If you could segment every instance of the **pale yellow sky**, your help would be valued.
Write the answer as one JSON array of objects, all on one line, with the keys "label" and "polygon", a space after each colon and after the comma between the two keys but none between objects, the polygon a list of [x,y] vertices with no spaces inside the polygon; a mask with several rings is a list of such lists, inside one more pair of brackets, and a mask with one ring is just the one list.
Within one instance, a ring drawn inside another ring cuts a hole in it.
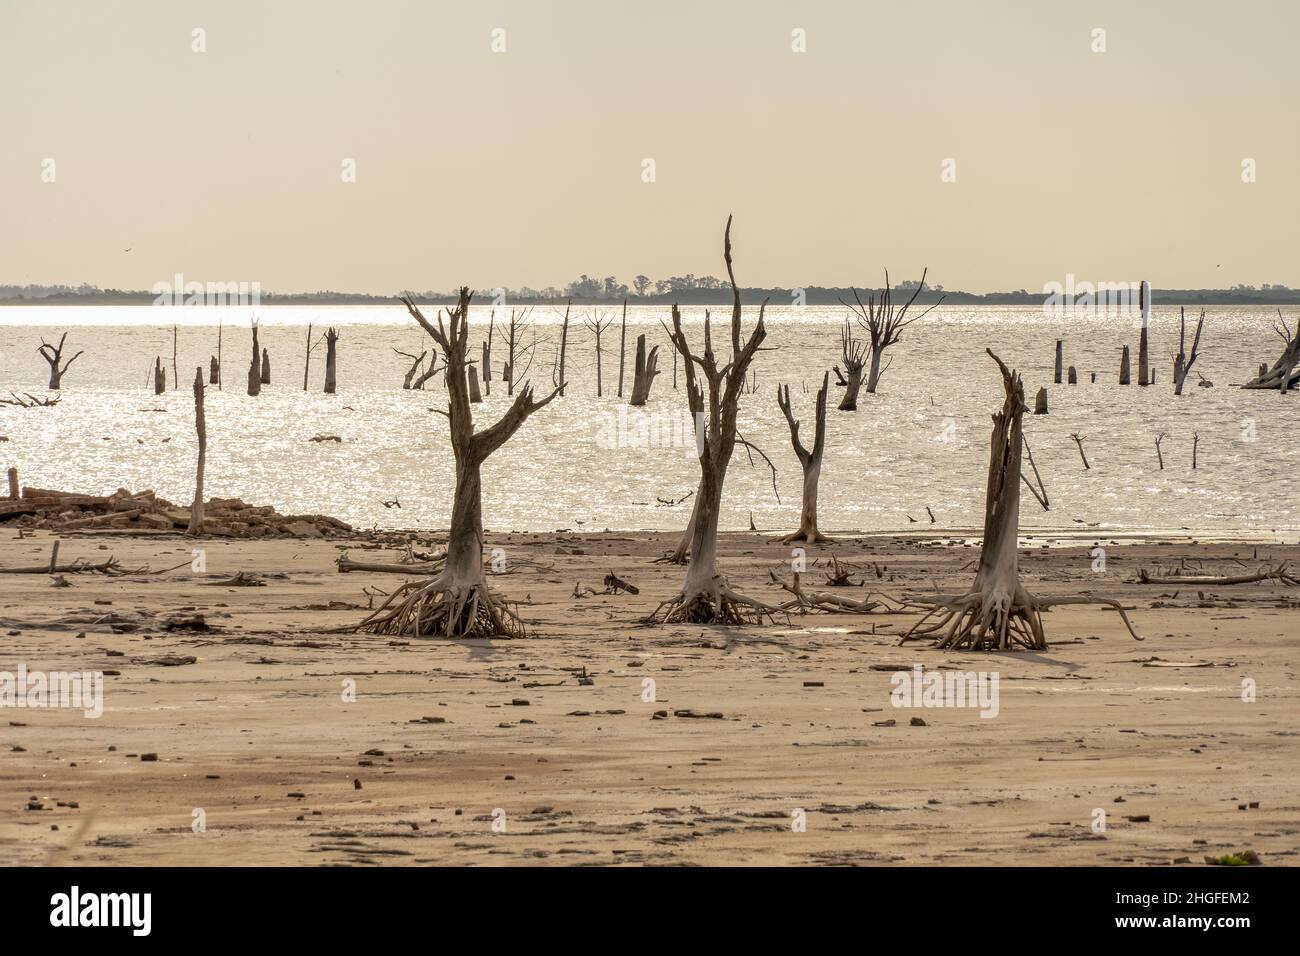
[{"label": "pale yellow sky", "polygon": [[[0,163],[0,283],[92,282],[106,287],[145,288],[180,271],[191,281],[255,281],[271,291],[562,285],[578,275],[722,275],[719,232],[734,211],[739,281],[768,286],[876,284],[882,265],[904,278],[929,265],[933,282],[976,291],[1040,287],[1069,273],[1089,282],[1150,279],[1157,288],[1220,287],[1240,282],[1300,282],[1295,235],[1300,216],[1300,67],[1295,48],[1300,5],[1290,0],[1091,2],[984,0],[793,2],[789,0],[533,0],[526,2],[164,0],[0,0],[0,86],[4,99]],[[792,30],[806,30],[806,53],[792,52]],[[941,163],[956,160],[956,182],[941,182]],[[206,30],[206,53],[192,52],[194,28]],[[1257,182],[1241,182],[1245,158],[1256,161]],[[1106,53],[1092,53],[1094,28],[1104,28]],[[505,53],[492,52],[493,29],[505,29]],[[341,181],[346,158],[356,160],[356,183]],[[645,158],[654,159],[656,182],[641,181]],[[43,182],[44,160],[54,159],[55,182]]]}]

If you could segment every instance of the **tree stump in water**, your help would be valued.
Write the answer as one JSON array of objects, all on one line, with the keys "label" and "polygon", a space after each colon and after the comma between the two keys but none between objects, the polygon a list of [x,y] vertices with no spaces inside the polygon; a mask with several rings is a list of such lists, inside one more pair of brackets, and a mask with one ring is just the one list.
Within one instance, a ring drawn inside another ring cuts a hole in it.
[{"label": "tree stump in water", "polygon": [[1068,384],[1073,385],[1077,384],[1077,372],[1075,366],[1070,366],[1068,369]]},{"label": "tree stump in water", "polygon": [[49,389],[54,390],[61,390],[61,377],[78,357],[84,354],[84,350],[78,352],[66,362],[62,362],[62,355],[68,332],[64,332],[57,346],[49,345],[42,337],[41,344],[37,350],[50,366]]},{"label": "tree stump in water", "polygon": [[198,448],[196,480],[195,491],[187,533],[191,535],[201,535],[204,518],[204,485],[206,458],[206,431],[204,401],[204,387],[201,365],[196,370],[194,383],[195,419]]},{"label": "tree stump in water", "polygon": [[161,365],[161,359],[159,355],[156,359],[153,375],[155,394],[162,394],[166,389],[166,380],[165,371]]},{"label": "tree stump in water", "polygon": [[1054,374],[1054,384],[1062,384],[1063,360],[1063,339],[1058,338],[1056,342],[1056,348]]},{"label": "tree stump in water", "polygon": [[211,356],[209,371],[209,384],[218,384],[219,380],[219,365],[216,356]]},{"label": "tree stump in water", "polygon": [[1048,414],[1048,399],[1046,387],[1040,387],[1035,398],[1035,405],[1033,414],[1038,415],[1044,415]]},{"label": "tree stump in water", "polygon": [[469,397],[470,403],[481,403],[482,399],[476,366],[470,365],[467,371],[468,381]]},{"label": "tree stump in water", "polygon": [[261,380],[259,337],[258,322],[254,320],[252,324],[252,355],[247,377],[247,395],[252,396],[260,396]]},{"label": "tree stump in water", "polygon": [[1130,351],[1128,345],[1123,346],[1120,365],[1119,380],[1119,385],[1130,385],[1131,374],[1130,363]]},{"label": "tree stump in water", "polygon": [[803,471],[803,485],[800,524],[796,531],[782,539],[783,545],[802,540],[811,544],[829,540],[819,530],[817,524],[817,503],[819,478],[825,444],[826,406],[829,377],[828,371],[817,394],[814,441],[811,450],[805,448],[799,438],[799,422],[793,417],[789,395],[789,386],[778,386],[777,400],[786,420],[790,432],[792,445]]},{"label": "tree stump in water", "polygon": [[645,334],[638,335],[633,384],[629,405],[634,406],[644,406],[648,399],[654,378],[658,374],[657,367],[658,345],[646,352],[646,338]]},{"label": "tree stump in water", "polygon": [[267,385],[271,384],[271,370],[268,353],[266,348],[262,348],[261,357],[260,384]]},{"label": "tree stump in water", "polygon": [[339,335],[335,328],[331,327],[327,330],[325,338],[327,350],[326,359],[326,372],[323,392],[327,394],[334,394],[336,389],[336,345]]},{"label": "tree stump in water", "polygon": [[838,365],[833,368],[837,378],[837,385],[846,389],[838,406],[838,410],[847,411],[855,411],[863,378],[867,345],[854,339],[850,322],[846,319],[841,334],[841,361],[845,368],[842,373]]}]

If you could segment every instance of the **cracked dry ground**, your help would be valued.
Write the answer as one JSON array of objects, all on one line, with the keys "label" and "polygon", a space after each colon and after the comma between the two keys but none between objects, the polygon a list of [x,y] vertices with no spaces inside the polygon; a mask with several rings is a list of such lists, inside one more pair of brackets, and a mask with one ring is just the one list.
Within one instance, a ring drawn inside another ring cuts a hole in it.
[{"label": "cracked dry ground", "polygon": [[[1052,550],[1026,539],[1021,573],[1030,590],[1049,595],[1086,589],[1124,600],[1145,642],[1132,641],[1114,612],[1081,606],[1047,614],[1048,653],[951,653],[895,640],[917,615],[808,615],[757,628],[639,627],[636,620],[677,589],[684,569],[652,561],[675,542],[671,534],[489,534],[518,570],[491,579],[533,626],[527,640],[450,642],[326,632],[363,616],[367,587],[390,591],[401,575],[336,572],[341,547],[357,559],[397,561],[399,552],[373,541],[205,541],[207,573],[70,574],[61,588],[43,574],[0,575],[0,669],[105,671],[105,714],[91,720],[72,710],[0,710],[0,848],[9,863],[347,865],[370,864],[993,864],[1202,863],[1204,856],[1252,848],[1270,865],[1293,864],[1300,841],[1300,686],[1297,682],[1300,592],[1270,583],[1203,588],[1131,583],[1140,567],[1155,569],[1195,555],[1215,575],[1300,557],[1295,545],[1110,543],[1106,574],[1092,573],[1091,539]],[[832,547],[876,588],[895,595],[963,591],[978,553],[970,538],[845,537]],[[1000,673],[1000,713],[984,720],[975,709],[901,709],[890,706],[891,673],[918,665]],[[168,568],[188,560],[193,543],[178,535],[122,536],[64,536],[60,560],[117,558],[125,568]],[[772,602],[782,597],[766,576],[791,554],[769,535],[724,534],[720,562],[734,587]],[[47,561],[52,535],[2,533],[0,568]],[[575,583],[599,591],[608,571],[640,587],[640,594],[573,596]],[[165,631],[169,617],[202,614],[212,631]],[[262,587],[222,585],[240,570],[261,575]],[[805,587],[823,587],[820,562],[805,575]],[[1243,678],[1256,681],[1257,701],[1242,701]],[[1094,832],[1095,810],[1105,811],[1106,832]],[[657,699],[642,700],[649,678]]]}]

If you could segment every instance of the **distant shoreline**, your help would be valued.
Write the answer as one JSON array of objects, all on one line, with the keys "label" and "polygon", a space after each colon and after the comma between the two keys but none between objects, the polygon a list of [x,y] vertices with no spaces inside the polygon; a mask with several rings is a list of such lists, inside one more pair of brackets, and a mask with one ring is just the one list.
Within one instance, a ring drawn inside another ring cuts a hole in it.
[{"label": "distant shoreline", "polygon": [[[1263,305],[1267,306],[1300,305],[1300,289],[1241,290],[1153,290],[1154,305],[1220,306]],[[35,297],[16,296],[0,298],[0,306],[149,306],[158,298],[151,292],[109,290],[91,293],[59,293]],[[263,293],[258,307],[287,306],[401,306],[398,297],[348,293]],[[932,305],[942,297],[944,305],[1042,305],[1047,296],[1043,293],[1011,292],[981,294],[962,292],[935,293],[927,289],[917,297],[916,304]],[[731,305],[731,290],[693,289],[684,294],[627,296],[627,305],[686,306]],[[625,299],[602,297],[545,298],[509,296],[505,306],[562,306],[571,301],[574,306],[621,307]],[[791,289],[741,289],[742,303],[755,306],[766,300],[773,306],[791,305],[794,299]],[[804,288],[803,305],[835,306],[852,297],[851,289]],[[455,295],[451,293],[414,295],[417,301],[441,305],[455,305]],[[479,305],[491,304],[491,295],[480,292]],[[895,301],[911,290],[893,289]],[[858,290],[863,297],[876,290]]]}]

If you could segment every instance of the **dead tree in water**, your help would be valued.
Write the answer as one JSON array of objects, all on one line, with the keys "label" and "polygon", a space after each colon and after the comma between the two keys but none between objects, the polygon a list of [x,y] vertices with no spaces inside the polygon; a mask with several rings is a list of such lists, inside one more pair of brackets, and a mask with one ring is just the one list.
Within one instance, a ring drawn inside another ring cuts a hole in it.
[{"label": "dead tree in water", "polygon": [[505,414],[491,427],[475,433],[467,385],[468,316],[471,295],[467,287],[461,289],[457,306],[449,314],[445,327],[440,313],[436,325],[431,324],[408,296],[401,297],[411,315],[433,338],[444,356],[449,404],[446,413],[456,464],[456,480],[450,528],[443,571],[431,580],[409,582],[396,589],[381,606],[356,626],[376,633],[421,636],[440,636],[455,639],[494,635],[522,636],[525,628],[520,618],[490,593],[483,569],[483,541],[480,469],[484,461],[517,431],[529,416],[556,398],[558,388],[541,401],[533,401],[533,390],[526,383]]},{"label": "dead tree in water", "polygon": [[156,355],[155,365],[153,373],[153,381],[155,394],[163,394],[166,389],[166,380],[165,371],[161,364],[161,357]]},{"label": "dead tree in water", "polygon": [[326,351],[326,371],[323,391],[327,394],[334,394],[336,389],[336,345],[339,335],[335,328],[331,327],[325,332]]},{"label": "dead tree in water", "polygon": [[1130,359],[1130,351],[1128,345],[1124,345],[1122,351],[1119,376],[1119,385],[1129,385],[1131,380]]},{"label": "dead tree in water", "polygon": [[1139,346],[1139,385],[1144,387],[1153,383],[1149,370],[1149,334],[1150,300],[1151,296],[1149,282],[1143,280],[1140,287],[1141,328]]},{"label": "dead tree in water", "polygon": [[1279,322],[1274,328],[1285,344],[1283,353],[1270,368],[1261,368],[1259,375],[1241,387],[1249,389],[1277,389],[1284,394],[1291,388],[1300,383],[1300,321],[1297,321],[1294,333],[1288,327],[1279,310]]},{"label": "dead tree in water", "polygon": [[[633,385],[629,405],[634,406],[644,406],[648,399],[654,379],[657,374],[657,355],[659,346],[654,346],[646,353],[646,337],[644,333],[638,336],[634,369]],[[706,310],[706,328],[710,320]]]},{"label": "dead tree in water", "polygon": [[209,380],[209,384],[219,384],[219,364],[216,356],[210,356]]},{"label": "dead tree in water", "polygon": [[57,346],[49,345],[42,337],[41,344],[37,350],[50,366],[49,382],[48,387],[52,390],[61,390],[61,377],[76,359],[84,354],[84,350],[78,352],[64,363],[61,358],[68,332],[64,332],[61,337]]},{"label": "dead tree in water", "polygon": [[410,390],[417,371],[421,366],[427,356],[427,351],[422,351],[418,357],[411,354],[394,348],[393,351],[399,355],[412,360],[412,364],[404,375],[403,384],[403,390]]},{"label": "dead tree in water", "polygon": [[571,299],[566,304],[566,308],[563,317],[560,342],[555,365],[552,370],[553,384],[558,388],[561,398],[565,393],[565,368],[567,345],[567,335],[570,319]]},{"label": "dead tree in water", "polygon": [[495,323],[495,313],[490,311],[488,334],[487,339],[482,342],[482,375],[485,394],[490,396],[491,370],[491,360],[492,340]]},{"label": "dead tree in water", "polygon": [[803,476],[802,503],[799,529],[781,540],[783,544],[801,541],[816,543],[830,540],[820,533],[817,524],[817,507],[818,485],[825,443],[826,405],[829,377],[827,372],[816,398],[815,436],[811,450],[806,449],[800,441],[799,432],[800,423],[793,417],[789,394],[789,386],[778,385],[777,396],[778,405],[783,413],[790,431],[793,448],[802,468]]},{"label": "dead tree in water", "polygon": [[870,367],[866,384],[869,395],[875,392],[880,377],[888,367],[881,368],[880,361],[885,350],[898,342],[904,329],[938,307],[945,296],[919,314],[909,319],[906,314],[923,290],[928,269],[923,271],[921,279],[909,300],[897,311],[894,306],[888,271],[885,272],[885,287],[879,292],[880,299],[878,307],[875,294],[870,296],[867,304],[863,304],[856,289],[852,289],[855,304],[846,303],[841,299],[841,303],[856,313],[858,322],[870,335],[871,354]]},{"label": "dead tree in water", "polygon": [[324,339],[324,337],[317,338],[313,343],[312,337],[313,323],[309,322],[307,329],[304,370],[303,386],[303,390],[307,391],[309,387],[309,374],[311,355]]},{"label": "dead tree in water", "polygon": [[[620,337],[620,348],[619,369],[618,390],[617,395],[621,398],[623,394],[625,359],[625,350],[627,319],[627,298],[625,297],[623,305],[621,330]],[[675,387],[675,377],[676,365],[674,365],[674,389]]]},{"label": "dead tree in water", "polygon": [[586,326],[591,330],[595,338],[596,348],[597,394],[600,398],[603,393],[602,364],[602,334],[612,322],[612,318],[604,318],[598,313],[593,313],[593,316],[585,321]]},{"label": "dead tree in water", "polygon": [[[670,339],[683,360],[686,389],[697,432],[701,480],[695,508],[690,556],[683,588],[677,596],[661,604],[645,621],[654,624],[665,607],[664,622],[739,624],[744,622],[746,609],[756,622],[773,615],[778,609],[734,592],[716,566],[717,537],[722,493],[729,462],[738,439],[737,422],[739,398],[749,367],[766,335],[764,316],[766,301],[760,308],[757,322],[748,339],[742,337],[740,292],[734,277],[729,216],[724,239],[724,258],[733,295],[730,335],[732,350],[731,360],[720,368],[712,348],[710,320],[706,312],[703,354],[694,355],[682,329],[680,311],[673,306]],[[697,378],[703,375],[708,399]]]},{"label": "dead tree in water", "polygon": [[939,648],[1005,651],[1018,644],[1037,651],[1047,647],[1041,614],[1056,605],[1102,603],[1117,609],[1133,637],[1140,640],[1120,603],[1106,598],[1037,598],[1029,594],[1019,580],[1017,543],[1023,442],[1022,419],[1025,409],[1023,386],[1019,375],[1007,368],[997,356],[987,350],[1002,372],[1005,396],[1002,410],[994,415],[982,548],[974,585],[967,594],[936,599],[915,598],[915,603],[934,605],[899,642],[935,634]]},{"label": "dead tree in water", "polygon": [[195,419],[198,447],[196,482],[187,533],[191,535],[201,535],[204,518],[204,484],[206,460],[206,430],[204,400],[204,386],[201,366],[197,367],[193,388],[195,403]]},{"label": "dead tree in water", "polygon": [[261,374],[259,358],[259,334],[258,323],[255,318],[252,322],[252,356],[247,378],[247,392],[251,397],[260,395],[261,379]]},{"label": "dead tree in water", "polygon": [[1185,379],[1190,372],[1199,354],[1198,349],[1204,322],[1205,314],[1203,310],[1198,321],[1190,354],[1185,353],[1185,310],[1180,308],[1180,338],[1179,351],[1175,360],[1174,373],[1174,394],[1178,396],[1182,395]]},{"label": "dead tree in water", "polygon": [[[414,379],[411,386],[412,390],[423,390],[425,383],[434,376],[438,369],[437,358],[437,352],[433,351],[429,356],[429,364],[427,369]],[[486,375],[486,366],[485,368],[485,377]]]},{"label": "dead tree in water", "polygon": [[[529,327],[528,317],[530,310],[525,309],[518,313],[512,309],[507,329],[507,362],[503,370],[503,377],[507,386],[507,394],[513,396],[516,382],[525,380],[531,368],[536,349],[536,332],[534,327],[532,341],[528,346],[522,343],[523,334]],[[527,363],[521,371],[519,365],[527,357]]]},{"label": "dead tree in water", "polygon": [[842,373],[838,365],[833,368],[837,378],[839,387],[845,387],[845,392],[838,406],[838,410],[853,411],[857,409],[857,401],[862,382],[867,344],[854,340],[850,322],[846,319],[841,334],[842,343],[841,362],[846,368]]},{"label": "dead tree in water", "polygon": [[261,384],[266,385],[271,384],[271,370],[268,351],[264,346],[261,353],[261,363],[260,380]]}]

